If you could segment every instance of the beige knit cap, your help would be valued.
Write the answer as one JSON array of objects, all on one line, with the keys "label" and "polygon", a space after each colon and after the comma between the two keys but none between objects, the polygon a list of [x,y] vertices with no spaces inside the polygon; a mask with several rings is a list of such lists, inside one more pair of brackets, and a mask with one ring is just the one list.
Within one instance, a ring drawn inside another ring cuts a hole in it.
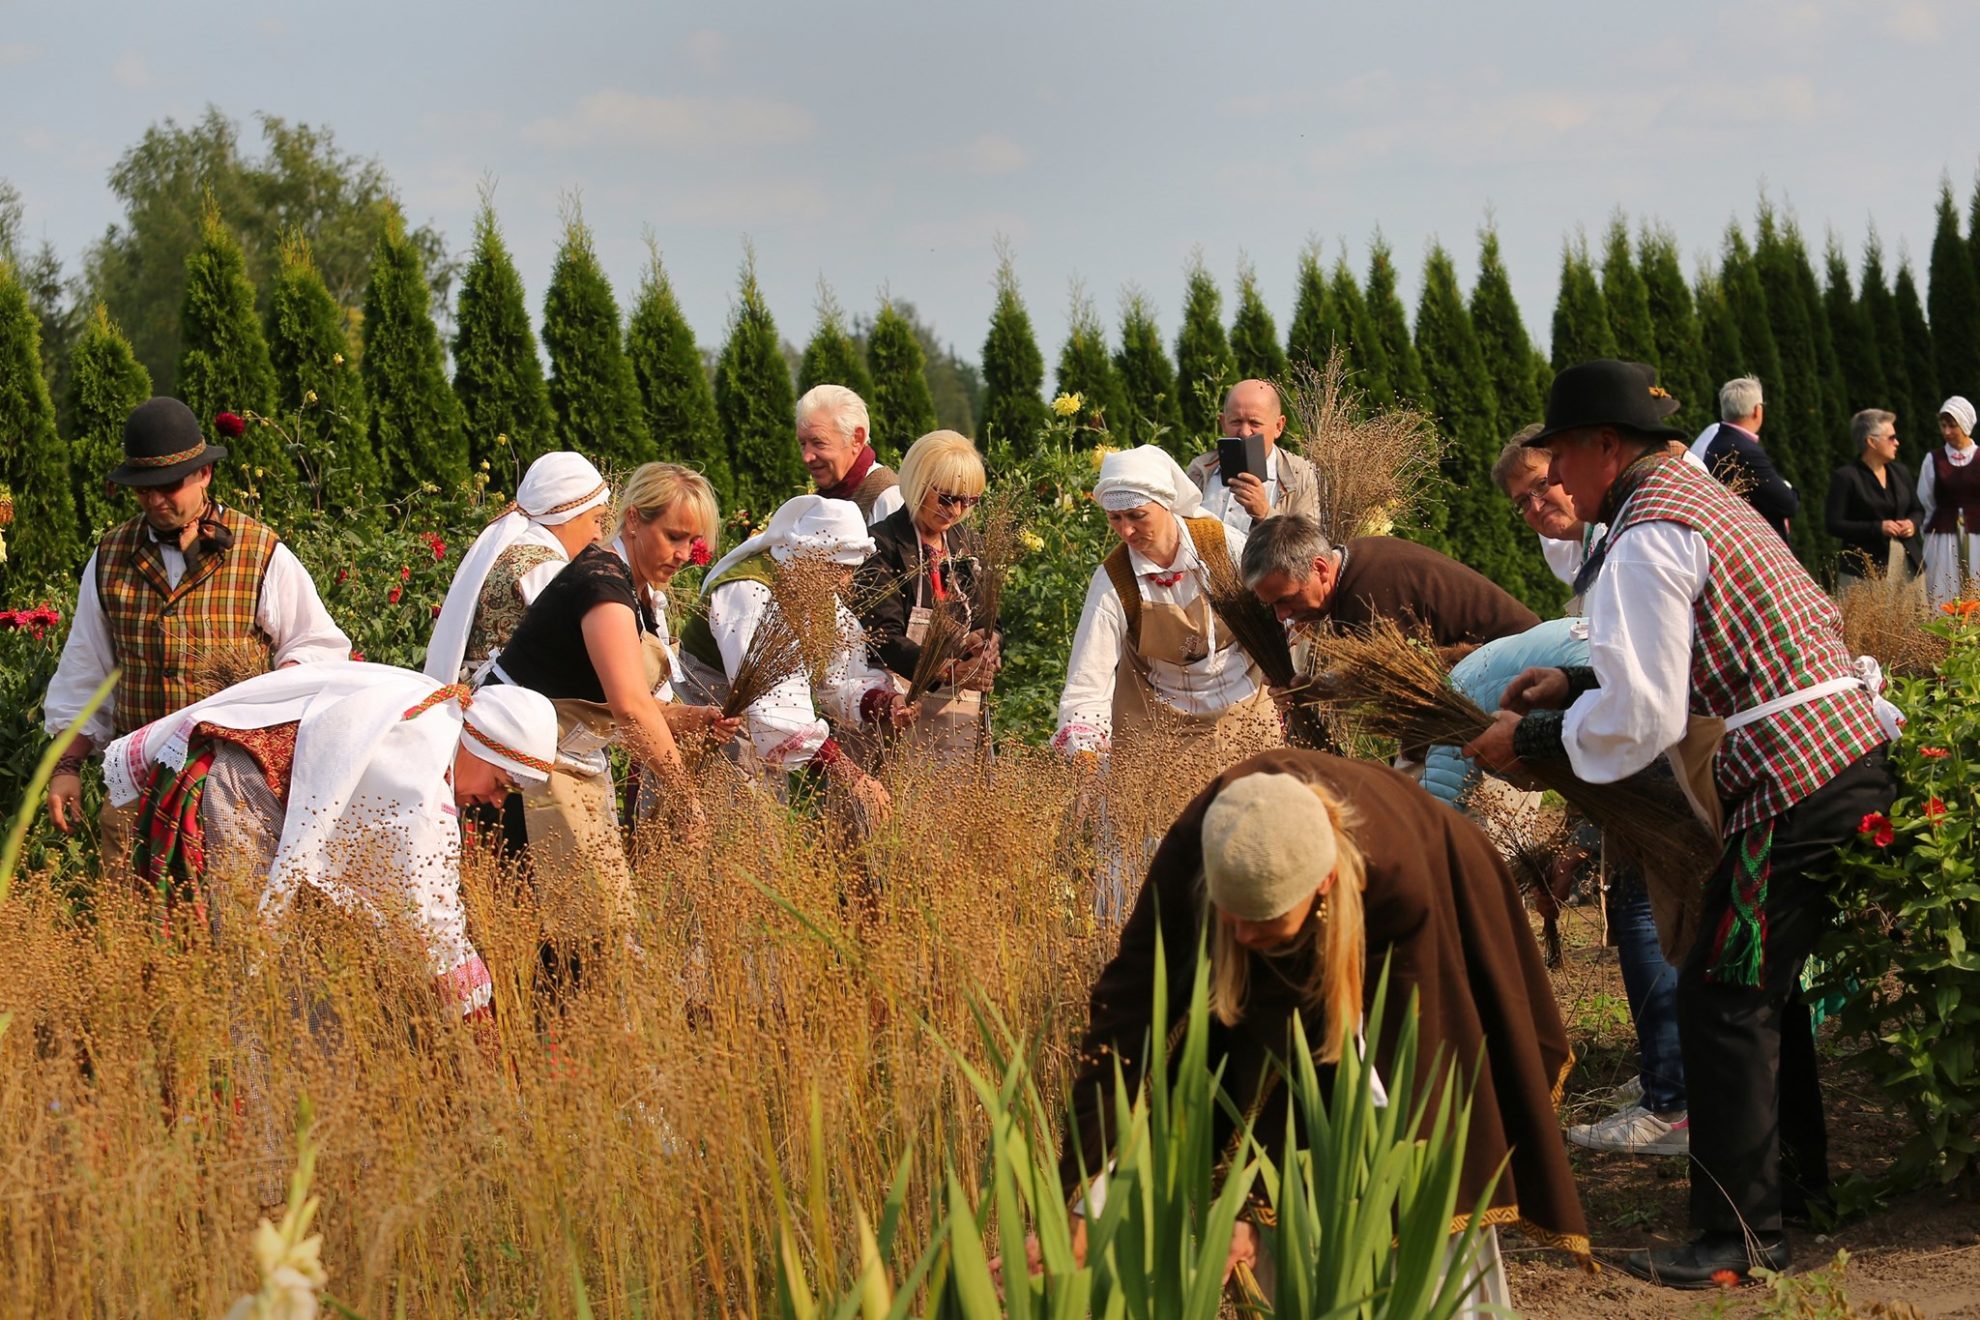
[{"label": "beige knit cap", "polygon": [[1309,783],[1285,773],[1255,773],[1228,784],[1206,809],[1201,828],[1204,873],[1209,897],[1220,910],[1247,921],[1269,921],[1284,915],[1303,898],[1315,893],[1337,863],[1337,840],[1326,808]]}]

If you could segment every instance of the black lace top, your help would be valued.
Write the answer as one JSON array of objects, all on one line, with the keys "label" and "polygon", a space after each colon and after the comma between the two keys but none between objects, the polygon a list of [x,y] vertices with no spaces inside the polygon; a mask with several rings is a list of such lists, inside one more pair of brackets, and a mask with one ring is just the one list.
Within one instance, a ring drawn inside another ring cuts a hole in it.
[{"label": "black lace top", "polygon": [[652,619],[637,596],[629,566],[607,547],[595,544],[584,549],[544,589],[526,611],[497,660],[499,668],[509,681],[555,699],[574,698],[603,703],[606,696],[586,647],[581,625],[585,616],[600,605],[621,604],[633,610],[641,633],[655,630]]}]

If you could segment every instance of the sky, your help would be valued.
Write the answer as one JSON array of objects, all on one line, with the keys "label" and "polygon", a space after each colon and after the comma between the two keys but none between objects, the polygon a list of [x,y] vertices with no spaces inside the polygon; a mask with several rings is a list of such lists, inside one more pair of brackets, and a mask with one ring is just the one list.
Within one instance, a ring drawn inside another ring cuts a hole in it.
[{"label": "sky", "polygon": [[204,0],[0,0],[0,174],[21,190],[28,238],[48,238],[71,263],[121,212],[105,180],[118,155],[158,120],[194,121],[210,103],[249,127],[258,112],[332,128],[342,149],[382,160],[413,222],[434,224],[463,251],[485,178],[538,318],[567,203],[579,200],[623,307],[629,308],[651,233],[703,344],[723,337],[746,240],[784,337],[805,342],[822,277],[850,314],[871,314],[885,292],[911,302],[966,359],[978,359],[991,307],[997,235],[1008,238],[1050,373],[1076,283],[1114,327],[1124,286],[1149,294],[1171,343],[1193,250],[1231,293],[1240,262],[1251,262],[1284,335],[1300,251],[1311,240],[1363,271],[1377,230],[1394,248],[1412,307],[1424,252],[1442,240],[1469,288],[1481,224],[1494,220],[1530,331],[1545,344],[1564,240],[1584,231],[1597,243],[1615,211],[1669,225],[1689,259],[1716,252],[1730,220],[1750,221],[1761,193],[1797,217],[1817,254],[1832,232],[1857,266],[1868,226],[1923,268],[1940,178],[1949,173],[1965,215],[1980,156],[1980,3],[1975,0],[1668,0],[1660,5],[1519,0],[1466,4],[994,2],[560,3],[222,4]]}]

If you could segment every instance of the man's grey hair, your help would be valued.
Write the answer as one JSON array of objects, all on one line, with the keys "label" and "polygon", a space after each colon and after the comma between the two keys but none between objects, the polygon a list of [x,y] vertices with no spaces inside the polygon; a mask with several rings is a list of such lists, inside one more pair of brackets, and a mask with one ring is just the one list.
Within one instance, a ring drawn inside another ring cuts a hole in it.
[{"label": "man's grey hair", "polygon": [[1721,420],[1725,422],[1737,422],[1751,415],[1760,408],[1764,401],[1761,383],[1757,377],[1747,375],[1728,381],[1720,387],[1718,397]]},{"label": "man's grey hair", "polygon": [[844,386],[835,384],[821,384],[814,387],[797,400],[795,411],[795,425],[802,427],[815,416],[831,422],[845,439],[850,439],[856,429],[865,430],[870,440],[871,428],[867,405],[856,392]]},{"label": "man's grey hair", "polygon": [[1334,547],[1315,519],[1303,514],[1282,514],[1253,524],[1244,546],[1241,568],[1246,587],[1253,587],[1266,576],[1280,572],[1296,583],[1303,583],[1310,578],[1315,560],[1332,553]]},{"label": "man's grey hair", "polygon": [[1895,422],[1896,414],[1887,410],[1871,408],[1862,410],[1853,415],[1850,425],[1852,439],[1859,450],[1865,447],[1871,435],[1884,425]]}]

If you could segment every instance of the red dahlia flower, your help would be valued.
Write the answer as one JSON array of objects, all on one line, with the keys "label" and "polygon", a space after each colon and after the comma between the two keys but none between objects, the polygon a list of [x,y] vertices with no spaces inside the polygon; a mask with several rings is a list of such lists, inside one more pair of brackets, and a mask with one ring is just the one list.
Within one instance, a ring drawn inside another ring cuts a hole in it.
[{"label": "red dahlia flower", "polygon": [[1889,818],[1885,814],[1872,812],[1864,815],[1859,824],[1859,835],[1869,840],[1874,846],[1881,848],[1889,846],[1894,838],[1894,828]]},{"label": "red dahlia flower", "polygon": [[712,561],[712,553],[705,539],[701,537],[695,537],[691,543],[689,561],[692,566],[705,567]]},{"label": "red dahlia flower", "polygon": [[399,603],[402,598],[403,592],[403,586],[394,585],[388,593],[388,602],[394,604]]},{"label": "red dahlia flower", "polygon": [[223,411],[215,415],[214,421],[215,429],[228,438],[240,438],[245,432],[245,423],[241,417],[231,411]]}]

